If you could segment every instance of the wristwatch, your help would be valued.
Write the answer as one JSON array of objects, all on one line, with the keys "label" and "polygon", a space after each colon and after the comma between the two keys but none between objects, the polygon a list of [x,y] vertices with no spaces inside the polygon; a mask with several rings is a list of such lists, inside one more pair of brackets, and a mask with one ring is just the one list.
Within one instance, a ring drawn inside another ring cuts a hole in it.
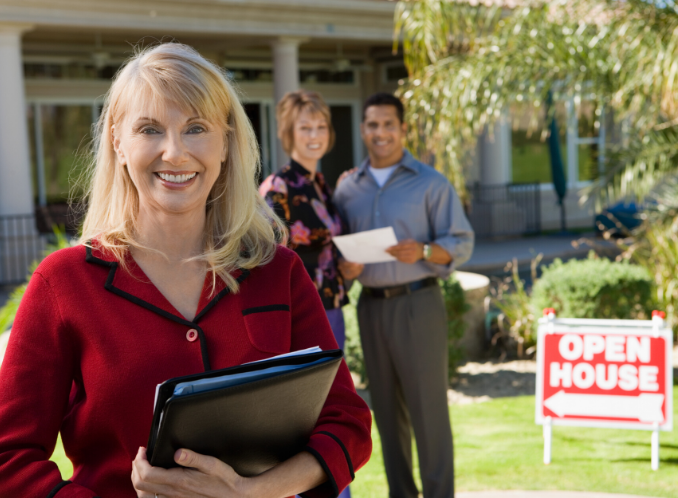
[{"label": "wristwatch", "polygon": [[423,247],[423,259],[428,261],[432,254],[432,248],[430,244],[426,243],[425,243]]}]

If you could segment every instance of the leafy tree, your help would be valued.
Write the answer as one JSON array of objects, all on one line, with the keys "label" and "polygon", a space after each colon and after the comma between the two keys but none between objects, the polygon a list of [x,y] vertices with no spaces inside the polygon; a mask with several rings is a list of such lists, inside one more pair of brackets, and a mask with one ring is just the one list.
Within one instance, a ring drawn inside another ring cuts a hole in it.
[{"label": "leafy tree", "polygon": [[504,109],[512,102],[530,103],[534,112],[531,127],[546,137],[549,130],[538,130],[537,114],[543,111],[549,90],[557,98],[571,98],[577,108],[582,100],[592,100],[612,110],[616,121],[628,125],[628,147],[611,154],[607,171],[589,191],[614,197],[634,195],[642,198],[666,173],[677,169],[676,141],[678,131],[678,9],[673,0],[411,0],[399,2],[396,9],[396,35],[402,36],[405,61],[410,77],[401,84],[400,93],[407,102],[410,146],[420,155],[434,158],[437,168],[446,173],[461,195],[465,196],[464,165],[482,131],[496,123]]},{"label": "leafy tree", "polygon": [[634,237],[628,241],[624,241],[620,244],[625,250],[622,257],[633,261],[647,269],[652,276],[655,289],[654,300],[658,309],[665,310],[667,325],[673,329],[675,336],[678,332],[678,277],[676,273],[678,266],[678,174],[674,173],[664,177],[661,183],[654,188],[648,195],[648,201],[643,216],[644,220],[642,224],[634,233]]}]

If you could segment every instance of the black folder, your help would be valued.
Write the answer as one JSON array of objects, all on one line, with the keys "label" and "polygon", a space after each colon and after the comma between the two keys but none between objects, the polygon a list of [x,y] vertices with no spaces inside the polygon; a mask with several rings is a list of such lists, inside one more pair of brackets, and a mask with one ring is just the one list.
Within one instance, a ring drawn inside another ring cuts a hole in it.
[{"label": "black folder", "polygon": [[[334,379],[343,355],[342,350],[329,350],[296,356],[277,358],[167,380],[159,386],[147,452],[151,465],[167,468],[176,467],[173,454],[181,447],[218,458],[234,468],[237,473],[245,477],[258,475],[303,450],[315,426]],[[288,365],[301,366],[298,369],[238,385],[184,395],[175,395],[175,388],[180,384],[232,374],[251,372]]]}]

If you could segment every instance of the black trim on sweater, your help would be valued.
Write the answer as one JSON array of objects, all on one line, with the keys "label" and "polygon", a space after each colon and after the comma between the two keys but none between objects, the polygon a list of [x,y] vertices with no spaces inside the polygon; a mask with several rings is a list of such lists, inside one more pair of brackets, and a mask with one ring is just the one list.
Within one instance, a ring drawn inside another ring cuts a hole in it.
[{"label": "black trim on sweater", "polygon": [[249,308],[242,310],[242,315],[246,316],[250,314],[263,312],[276,311],[290,311],[289,305],[285,304],[272,304],[274,305],[269,305]]},{"label": "black trim on sweater", "polygon": [[86,246],[86,259],[85,257],[86,262],[90,263],[99,264],[99,265],[109,267],[113,265],[114,263],[103,260],[94,256],[93,257],[92,248],[88,246]]},{"label": "black trim on sweater", "polygon": [[[218,303],[218,301],[231,292],[229,288],[225,288],[216,295],[203,309],[194,319],[195,322],[197,322],[214,306]],[[238,284],[242,283],[250,274],[250,270],[240,269],[241,273],[236,280]]]},{"label": "black trim on sweater", "polygon": [[56,485],[50,492],[47,496],[46,498],[54,498],[59,491],[66,486],[73,483],[69,480],[63,480],[63,481]]},{"label": "black trim on sweater", "polygon": [[341,448],[343,452],[346,459],[352,482],[355,478],[354,468],[352,462],[352,461],[348,452],[342,441],[335,435],[327,431],[320,431],[315,434],[322,434],[331,437]]},{"label": "black trim on sweater", "polygon": [[[113,283],[119,264],[118,262],[109,262],[93,256],[91,247],[86,246],[86,262],[97,264],[110,268],[108,276],[104,285],[105,289],[133,303],[174,322],[193,328],[197,329],[200,345],[201,355],[203,366],[205,371],[211,370],[211,365],[209,357],[205,334],[201,327],[197,323],[205,314],[217,304],[217,302],[230,292],[230,288],[225,288],[214,297],[192,321],[187,320],[162,309],[140,298],[122,290],[114,286]],[[235,280],[240,284],[250,275],[250,270],[241,270],[241,275]]]},{"label": "black trim on sweater", "polygon": [[[332,488],[332,498],[337,498],[339,494],[339,490],[336,482],[333,475],[324,459],[316,449],[307,446],[301,451],[306,451],[313,455],[319,463],[325,472],[328,478],[327,482],[318,486],[321,487],[329,483]],[[303,497],[306,493],[299,493]]]}]

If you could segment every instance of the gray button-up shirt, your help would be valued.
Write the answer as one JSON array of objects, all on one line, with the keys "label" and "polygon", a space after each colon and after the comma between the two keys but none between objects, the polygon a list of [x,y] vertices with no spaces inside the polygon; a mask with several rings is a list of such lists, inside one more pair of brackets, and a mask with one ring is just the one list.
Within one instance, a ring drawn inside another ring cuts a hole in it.
[{"label": "gray button-up shirt", "polygon": [[473,251],[474,233],[465,215],[458,195],[447,179],[433,168],[418,161],[406,149],[401,162],[381,189],[369,170],[369,158],[365,160],[357,170],[342,181],[334,194],[333,202],[348,225],[351,233],[392,226],[398,240],[413,239],[420,242],[434,242],[446,250],[454,258],[449,265],[439,265],[421,260],[413,264],[408,264],[397,261],[365,265],[364,271],[358,279],[366,287],[383,287],[403,284],[432,276],[447,278],[456,267],[469,259]]}]

